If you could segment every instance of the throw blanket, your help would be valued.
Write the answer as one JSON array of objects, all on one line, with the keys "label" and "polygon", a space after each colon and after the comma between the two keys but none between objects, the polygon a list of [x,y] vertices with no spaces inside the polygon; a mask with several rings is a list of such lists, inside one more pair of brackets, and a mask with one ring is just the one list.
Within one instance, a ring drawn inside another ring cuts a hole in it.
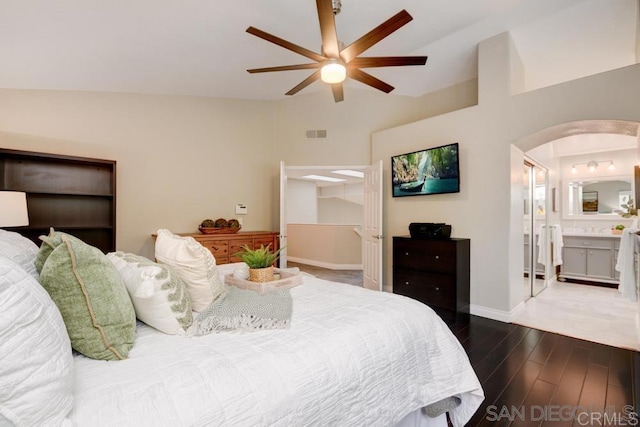
[{"label": "throw blanket", "polygon": [[289,290],[275,290],[262,294],[249,290],[241,289],[234,286],[226,286],[225,291],[208,307],[194,318],[193,324],[189,329],[188,334],[198,336],[205,335],[215,332],[238,330],[246,331],[264,329],[285,329],[289,327],[292,313],[292,298]]}]

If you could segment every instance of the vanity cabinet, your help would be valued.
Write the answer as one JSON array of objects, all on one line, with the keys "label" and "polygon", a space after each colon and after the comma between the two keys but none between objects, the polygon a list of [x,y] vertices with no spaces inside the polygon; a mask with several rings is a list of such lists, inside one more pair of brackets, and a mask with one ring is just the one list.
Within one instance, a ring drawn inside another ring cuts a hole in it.
[{"label": "vanity cabinet", "polygon": [[408,236],[394,236],[393,241],[393,292],[416,299],[434,308],[444,309],[452,312],[459,311],[463,312],[468,311],[470,288],[470,240],[458,238],[442,240],[434,240],[414,239]]},{"label": "vanity cabinet", "polygon": [[619,238],[606,236],[565,236],[563,239],[564,243],[563,250],[563,262],[560,277],[563,278],[596,281],[600,281],[608,283],[614,283],[617,279],[617,275],[615,269],[615,264],[617,257],[617,247],[619,247]]}]

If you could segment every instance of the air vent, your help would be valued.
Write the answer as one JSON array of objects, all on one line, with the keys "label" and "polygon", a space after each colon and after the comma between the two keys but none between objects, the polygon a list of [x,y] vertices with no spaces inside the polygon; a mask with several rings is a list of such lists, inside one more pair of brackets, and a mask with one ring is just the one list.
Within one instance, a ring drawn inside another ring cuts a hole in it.
[{"label": "air vent", "polygon": [[327,138],[327,130],[307,130],[306,133],[306,138],[309,139],[322,139]]}]

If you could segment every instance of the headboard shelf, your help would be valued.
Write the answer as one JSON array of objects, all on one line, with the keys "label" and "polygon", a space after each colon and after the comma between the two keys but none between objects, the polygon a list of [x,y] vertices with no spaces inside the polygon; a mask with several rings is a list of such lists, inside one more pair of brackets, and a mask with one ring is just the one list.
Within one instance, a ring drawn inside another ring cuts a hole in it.
[{"label": "headboard shelf", "polygon": [[0,149],[0,190],[19,191],[26,192],[30,226],[11,228],[39,244],[38,236],[48,233],[49,227],[53,227],[57,230],[67,232],[106,252],[115,251],[116,187],[116,161],[4,149]]}]

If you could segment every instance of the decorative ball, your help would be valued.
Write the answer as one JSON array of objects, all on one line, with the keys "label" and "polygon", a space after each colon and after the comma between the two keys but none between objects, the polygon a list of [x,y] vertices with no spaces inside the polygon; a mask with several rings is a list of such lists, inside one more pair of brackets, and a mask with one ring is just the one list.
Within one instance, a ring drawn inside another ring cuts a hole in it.
[{"label": "decorative ball", "polygon": [[215,222],[211,219],[206,219],[202,221],[200,225],[201,228],[211,228],[215,227]]},{"label": "decorative ball", "polygon": [[228,227],[231,228],[240,228],[240,224],[238,220],[236,219],[229,219],[228,222]]},{"label": "decorative ball", "polygon": [[222,218],[219,218],[215,220],[215,225],[213,226],[220,228],[224,228],[228,227],[228,223],[226,219]]},{"label": "decorative ball", "polygon": [[233,277],[238,279],[247,280],[249,277],[249,269],[247,268],[238,268],[233,271]]}]

